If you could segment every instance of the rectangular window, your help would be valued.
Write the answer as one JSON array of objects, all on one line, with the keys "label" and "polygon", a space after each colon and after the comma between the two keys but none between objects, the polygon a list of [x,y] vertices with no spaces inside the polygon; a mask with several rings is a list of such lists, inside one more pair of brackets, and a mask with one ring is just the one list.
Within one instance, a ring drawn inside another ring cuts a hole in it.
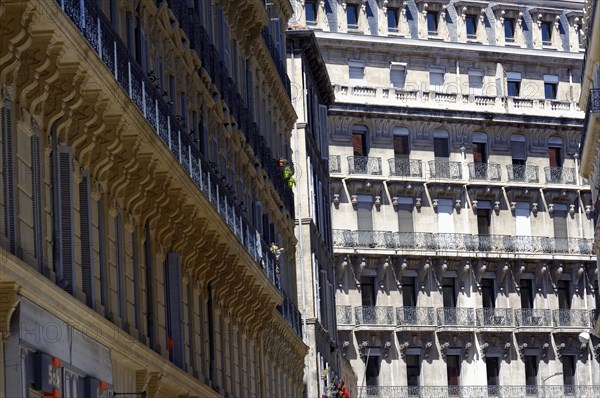
[{"label": "rectangular window", "polygon": [[477,208],[477,220],[478,234],[486,236],[490,234],[490,222],[491,224],[490,209],[483,209]]},{"label": "rectangular window", "polygon": [[553,168],[558,168],[562,167],[563,162],[562,155],[562,148],[557,146],[551,146],[548,148],[549,166]]},{"label": "rectangular window", "polygon": [[408,158],[410,153],[409,144],[409,135],[393,135],[394,157],[397,158]]},{"label": "rectangular window", "polygon": [[515,24],[515,20],[512,18],[505,18],[504,21],[504,30],[505,42],[510,43],[514,42],[515,38],[514,36],[515,34],[515,29],[514,31]]},{"label": "rectangular window", "polygon": [[441,92],[443,90],[444,82],[445,69],[440,67],[431,67],[429,70],[429,82],[431,91]]},{"label": "rectangular window", "polygon": [[413,216],[412,211],[413,207],[412,202],[412,198],[405,198],[411,200],[411,203],[399,203],[397,207],[399,228],[399,233],[409,233],[409,234],[414,232],[413,221]]},{"label": "rectangular window", "polygon": [[[407,387],[419,387],[420,383],[420,375],[421,363],[419,355],[406,355],[406,359],[407,383]],[[410,396],[415,395],[410,393],[409,393]]]},{"label": "rectangular window", "polygon": [[473,155],[473,159],[475,163],[487,163],[487,144],[482,142],[474,142],[472,145]]},{"label": "rectangular window", "polygon": [[[34,130],[34,133],[31,137],[31,165],[32,183],[31,187],[33,196],[32,206],[34,234],[34,246],[37,269],[40,273],[44,273],[44,248],[45,244],[44,239],[43,224],[42,185],[42,172],[40,140],[39,130]],[[0,217],[3,216],[0,209]]]},{"label": "rectangular window", "polygon": [[476,39],[477,34],[477,16],[473,15],[467,15],[465,16],[465,20],[467,39],[470,40]]},{"label": "rectangular window", "polygon": [[557,98],[557,92],[558,84],[559,80],[557,75],[544,75],[544,91],[545,99],[552,100]]},{"label": "rectangular window", "polygon": [[[530,210],[530,206],[529,202],[517,202],[515,211],[516,229],[516,236],[530,237],[531,235]],[[524,244],[528,244],[525,241]]]},{"label": "rectangular window", "polygon": [[392,63],[390,69],[390,83],[391,87],[403,89],[405,85],[406,69],[406,65],[404,64]]},{"label": "rectangular window", "polygon": [[359,132],[355,131],[352,133],[353,155],[356,156],[366,156],[367,154],[366,141],[365,133],[361,131]]},{"label": "rectangular window", "polygon": [[521,309],[532,309],[534,304],[533,279],[528,279],[522,278],[519,282],[521,302]]},{"label": "rectangular window", "polygon": [[454,233],[453,205],[453,204],[451,199],[438,199],[438,233]]},{"label": "rectangular window", "polygon": [[[567,212],[566,205],[562,204],[555,204],[553,214],[552,214],[554,230],[554,238],[568,238],[567,221]],[[557,208],[560,206],[562,208]]]},{"label": "rectangular window", "polygon": [[398,9],[394,8],[388,8],[387,10],[388,32],[398,32]]},{"label": "rectangular window", "polygon": [[180,256],[178,253],[168,253],[164,264],[165,270],[165,304],[167,328],[167,343],[169,354],[169,360],[182,369],[185,365],[184,342],[183,313],[182,278]]},{"label": "rectangular window", "polygon": [[94,269],[94,265],[92,225],[91,223],[92,217],[90,189],[89,171],[83,171],[82,180],[79,185],[79,199],[80,221],[81,258],[82,270],[82,289],[86,299],[86,303],[90,308],[95,309]]},{"label": "rectangular window", "polygon": [[365,74],[365,65],[364,61],[360,60],[351,60],[348,62],[349,70],[349,79],[351,83],[359,83],[363,82]]},{"label": "rectangular window", "polygon": [[402,277],[402,287],[403,307],[417,307],[417,298],[416,281],[416,277]]},{"label": "rectangular window", "polygon": [[443,158],[444,160],[448,160],[449,156],[449,149],[448,138],[444,137],[434,137],[433,141],[434,147],[434,156],[436,159]]},{"label": "rectangular window", "polygon": [[490,278],[482,278],[481,284],[482,298],[482,304],[483,308],[495,308],[495,298],[494,283],[494,279]]},{"label": "rectangular window", "polygon": [[372,208],[372,196],[366,196],[365,200],[358,200],[356,207],[357,209],[357,231],[373,231]]},{"label": "rectangular window", "polygon": [[437,36],[438,32],[438,13],[436,12],[427,12],[426,16],[427,22],[428,35],[431,36]]},{"label": "rectangular window", "polygon": [[571,309],[570,280],[559,280],[557,283],[559,309],[567,310]]},{"label": "rectangular window", "polygon": [[362,306],[376,306],[376,294],[377,292],[375,286],[375,277],[361,277],[361,297],[362,301],[361,302]]},{"label": "rectangular window", "polygon": [[[576,358],[574,355],[563,355],[561,359],[563,366],[563,382],[564,386],[574,386],[575,382]],[[565,389],[565,395],[573,395],[572,389]]]},{"label": "rectangular window", "polygon": [[305,13],[306,21],[307,25],[316,25],[317,19],[317,2],[315,1],[306,1],[305,4]]},{"label": "rectangular window", "polygon": [[[526,386],[537,386],[538,361],[538,357],[534,355],[524,355],[525,363],[525,370]],[[531,390],[528,390],[527,393],[531,395]]]},{"label": "rectangular window", "polygon": [[499,372],[500,368],[499,363],[500,362],[498,357],[491,357],[487,356],[485,360],[486,362],[487,384],[489,386],[499,386]]},{"label": "rectangular window", "polygon": [[59,254],[55,260],[60,264],[57,270],[57,283],[65,288],[65,290],[71,294],[75,294],[75,281],[77,280],[74,273],[73,216],[73,183],[72,156],[71,147],[61,146],[58,151],[56,184],[58,202],[55,207],[55,214],[57,215],[59,236]]},{"label": "rectangular window", "polygon": [[512,97],[516,97],[520,96],[521,80],[521,73],[517,72],[507,72],[507,95]]},{"label": "rectangular window", "polygon": [[552,33],[552,24],[553,23],[544,21],[545,22],[541,22],[540,28],[542,41],[542,45],[547,46],[551,45]]},{"label": "rectangular window", "polygon": [[4,219],[4,231],[2,231],[6,239],[8,246],[8,251],[12,254],[17,254],[16,229],[15,178],[14,171],[15,158],[14,154],[15,148],[14,142],[16,134],[13,130],[12,104],[9,100],[5,100],[5,104],[0,110],[0,127],[2,130],[2,162],[3,206],[4,214],[0,214]]},{"label": "rectangular window", "polygon": [[456,295],[455,278],[447,277],[442,278],[442,284],[443,304],[444,308],[455,308],[457,299]]},{"label": "rectangular window", "polygon": [[347,4],[346,8],[347,18],[347,23],[348,29],[358,29],[358,6],[355,4]]},{"label": "rectangular window", "polygon": [[368,356],[367,359],[366,369],[365,376],[365,383],[367,387],[374,386],[372,387],[378,386],[378,380],[380,368],[380,356]]},{"label": "rectangular window", "polygon": [[469,90],[469,94],[474,95],[483,95],[483,71],[476,70],[472,70],[468,72]]},{"label": "rectangular window", "polygon": [[[459,386],[460,374],[461,356],[457,355],[447,355],[446,359],[447,367],[447,376],[448,386]],[[449,395],[457,395],[452,393]]]}]

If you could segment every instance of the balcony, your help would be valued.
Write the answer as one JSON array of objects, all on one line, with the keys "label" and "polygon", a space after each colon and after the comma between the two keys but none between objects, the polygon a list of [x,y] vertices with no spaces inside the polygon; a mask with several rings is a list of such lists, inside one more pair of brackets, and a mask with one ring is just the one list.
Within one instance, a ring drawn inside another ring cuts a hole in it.
[{"label": "balcony", "polygon": [[430,178],[435,179],[439,179],[462,180],[462,167],[461,162],[436,160],[432,160],[428,162],[430,174]]},{"label": "balcony", "polygon": [[377,157],[359,156],[348,156],[347,159],[348,160],[349,174],[381,175],[382,175],[382,167],[381,158]]},{"label": "balcony", "polygon": [[437,325],[435,315],[434,308],[430,307],[401,307],[396,309],[397,325],[402,328],[407,327],[432,327]]},{"label": "balcony", "polygon": [[478,326],[486,328],[511,328],[514,326],[513,315],[513,310],[508,308],[479,308],[476,310],[477,316],[477,322]]},{"label": "balcony", "polygon": [[331,155],[330,154],[328,164],[329,162],[329,170],[330,174],[339,174],[342,172],[341,167],[341,156],[339,155]]},{"label": "balcony", "polygon": [[336,317],[338,325],[354,325],[353,315],[352,312],[352,307],[347,305],[337,305],[336,308]]},{"label": "balcony", "polygon": [[275,65],[280,78],[287,92],[288,96],[290,96],[290,87],[291,89],[290,81],[287,74],[284,61],[280,57],[278,49],[273,40],[270,31],[268,27],[264,27],[261,31],[262,36],[265,43],[268,49],[272,59]]},{"label": "balcony", "polygon": [[380,325],[389,326],[395,325],[393,306],[363,306],[354,308],[355,312],[356,325]]},{"label": "balcony", "polygon": [[280,313],[288,323],[294,330],[298,336],[302,339],[302,325],[300,312],[298,311],[293,302],[285,291],[282,291],[284,298],[282,305],[277,307],[277,308]]},{"label": "balcony", "polygon": [[541,327],[552,328],[552,311],[549,309],[515,309],[515,314],[516,326],[522,328],[537,328]]},{"label": "balcony", "polygon": [[400,158],[390,158],[388,160],[390,171],[390,176],[411,177],[419,177],[419,178],[423,176],[422,164],[421,160],[414,159]]},{"label": "balcony", "polygon": [[539,181],[538,172],[539,174],[539,167],[536,165],[523,165],[514,164],[506,166],[508,175],[508,181],[511,182],[534,183],[538,183]]},{"label": "balcony", "polygon": [[469,163],[469,177],[471,181],[501,181],[501,169],[499,164],[491,163],[485,163],[475,162],[473,163]]},{"label": "balcony", "polygon": [[522,398],[526,396],[531,396],[549,398],[563,398],[566,396],[571,396],[579,398],[590,398],[597,397],[599,386],[594,385],[590,386],[560,385],[530,386],[523,385],[519,386],[510,385],[500,386],[467,386],[358,386],[358,396],[364,398],[444,398],[448,397],[477,398],[499,397],[506,398]]},{"label": "balcony", "polygon": [[593,326],[594,313],[593,310],[571,309],[557,309],[553,311],[553,315],[554,325],[558,328],[571,328],[571,327],[579,329],[586,330]]},{"label": "balcony", "polygon": [[576,184],[576,172],[575,168],[553,167],[546,167],[544,168],[546,179],[546,183],[553,184],[560,184],[571,185]]},{"label": "balcony", "polygon": [[438,308],[437,311],[438,325],[441,326],[464,327],[474,327],[476,323],[475,319],[475,312],[473,308],[466,308],[447,307],[443,308]]},{"label": "balcony", "polygon": [[333,236],[334,247],[358,249],[356,248],[391,250],[428,251],[484,252],[519,254],[558,254],[581,255],[592,255],[592,249],[593,239],[583,238],[556,238],[536,236],[488,235],[477,235],[454,233],[432,233],[420,232],[404,233],[388,231],[364,231],[333,229]]},{"label": "balcony", "polygon": [[592,88],[589,95],[590,97],[589,101],[588,112],[600,112],[600,88]]}]

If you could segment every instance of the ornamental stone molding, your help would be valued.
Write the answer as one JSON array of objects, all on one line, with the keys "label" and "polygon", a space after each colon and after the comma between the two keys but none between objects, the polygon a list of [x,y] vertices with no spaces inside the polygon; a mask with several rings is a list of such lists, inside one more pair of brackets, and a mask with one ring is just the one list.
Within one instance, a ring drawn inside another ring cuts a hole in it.
[{"label": "ornamental stone molding", "polygon": [[21,296],[20,294],[21,288],[20,286],[13,282],[2,281],[4,282],[0,282],[0,337],[4,343],[10,334],[10,321],[13,313],[20,300]]}]

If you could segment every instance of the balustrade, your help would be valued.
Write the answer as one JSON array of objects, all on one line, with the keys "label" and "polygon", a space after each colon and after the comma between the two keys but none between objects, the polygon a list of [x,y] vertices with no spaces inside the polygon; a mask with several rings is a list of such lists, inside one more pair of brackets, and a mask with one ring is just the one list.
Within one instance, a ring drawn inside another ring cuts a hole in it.
[{"label": "balustrade", "polygon": [[353,325],[354,323],[352,311],[352,307],[351,306],[343,305],[337,305],[336,308],[336,315],[337,323],[340,325]]},{"label": "balustrade", "polygon": [[363,306],[359,307],[355,307],[355,317],[357,325],[395,325],[394,318],[394,312],[392,306]]},{"label": "balustrade", "polygon": [[434,308],[430,307],[400,307],[396,308],[396,312],[397,324],[400,326],[436,326],[436,321],[435,317]]},{"label": "balustrade", "polygon": [[538,171],[539,167],[536,165],[523,165],[513,164],[506,166],[508,174],[508,181],[513,182],[539,183]]},{"label": "balustrade", "polygon": [[349,156],[347,157],[349,169],[349,174],[360,174],[377,175],[381,175],[382,171],[381,158],[377,157],[359,156]]},{"label": "balustrade", "polygon": [[576,173],[575,168],[553,167],[545,167],[544,169],[546,177],[546,183],[563,184],[576,184]]},{"label": "balustrade", "polygon": [[469,163],[469,168],[470,180],[475,181],[501,181],[501,169],[499,164],[491,163],[471,162],[473,163]]},{"label": "balustrade", "polygon": [[329,170],[330,174],[337,174],[341,173],[341,156],[339,155],[330,155],[329,158]]},{"label": "balustrade", "polygon": [[498,386],[494,385],[486,386],[488,385],[477,386],[464,385],[460,386],[358,386],[358,396],[362,398],[411,398],[415,397],[424,398],[443,398],[450,397],[473,398],[481,398],[496,397],[501,398],[522,398],[525,396],[531,396],[549,398],[563,398],[566,396],[571,396],[579,398],[593,398],[597,397],[600,386],[594,385],[547,385],[543,386],[511,385]]},{"label": "balustrade", "polygon": [[447,307],[437,309],[438,321],[438,326],[475,326],[475,312],[473,308],[465,308]]},{"label": "balustrade", "polygon": [[557,327],[575,327],[583,329],[591,328],[592,324],[594,315],[592,310],[576,309],[557,309],[553,311],[553,315],[554,325]]},{"label": "balustrade", "polygon": [[432,160],[428,162],[429,165],[430,177],[434,179],[447,179],[458,180],[462,179],[462,167],[461,162],[440,160]]},{"label": "balustrade", "polygon": [[515,309],[515,315],[516,325],[519,327],[552,327],[552,318],[550,309]]},{"label": "balustrade", "polygon": [[477,320],[478,326],[487,327],[511,327],[514,325],[513,318],[513,310],[509,308],[479,308],[476,310],[477,316]]},{"label": "balustrade", "polygon": [[390,176],[415,177],[422,177],[422,161],[417,159],[399,158],[392,158],[388,160],[390,171]]}]

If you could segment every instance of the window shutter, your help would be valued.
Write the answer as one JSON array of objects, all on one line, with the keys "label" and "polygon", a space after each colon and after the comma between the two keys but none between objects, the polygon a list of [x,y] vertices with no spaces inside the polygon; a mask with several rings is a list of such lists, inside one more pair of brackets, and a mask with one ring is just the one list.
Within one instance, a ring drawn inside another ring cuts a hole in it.
[{"label": "window shutter", "polygon": [[474,162],[477,163],[485,163],[485,144],[481,143],[473,143],[473,154]]},{"label": "window shutter", "polygon": [[364,66],[354,65],[349,65],[349,79],[352,80],[363,80],[364,78]]},{"label": "window shutter", "polygon": [[131,245],[133,269],[133,297],[134,315],[135,329],[139,332],[141,328],[141,318],[140,297],[140,288],[139,277],[140,279],[138,244],[138,239],[137,232],[133,231],[132,236]]},{"label": "window shutter", "polygon": [[188,328],[189,343],[188,348],[189,361],[189,365],[196,375],[198,374],[198,371],[196,363],[196,347],[195,343],[196,339],[195,326],[195,322],[196,318],[194,309],[195,307],[195,297],[192,285],[191,283],[187,283],[187,306]]},{"label": "window shutter", "polygon": [[392,67],[390,70],[390,81],[392,86],[396,88],[404,88],[405,82],[405,70],[402,68],[396,67]]},{"label": "window shutter", "polygon": [[468,77],[470,94],[475,95],[482,95],[483,80],[483,76],[479,74],[469,74]]},{"label": "window shutter", "polygon": [[393,138],[394,147],[394,151],[395,157],[406,157],[409,155],[408,140],[408,136],[403,136],[395,135]]},{"label": "window shutter", "polygon": [[16,255],[16,222],[15,217],[16,213],[15,206],[14,158],[13,145],[12,112],[12,107],[10,102],[6,99],[5,106],[0,109],[1,119],[1,124],[3,133],[2,138],[2,157],[4,205],[4,233],[7,239],[9,253]]},{"label": "window shutter", "polygon": [[44,258],[43,251],[44,243],[42,223],[43,221],[41,195],[42,195],[41,180],[40,139],[37,133],[31,137],[31,168],[32,176],[33,212],[34,244],[35,256],[37,263],[38,272],[43,273],[44,271]]},{"label": "window shutter", "polygon": [[60,266],[58,269],[58,275],[59,283],[66,284],[65,290],[74,295],[75,290],[73,239],[73,205],[72,200],[73,196],[72,187],[72,162],[71,147],[61,146],[58,153],[58,211],[57,213],[60,230],[59,241],[60,253],[58,259]]},{"label": "window shutter", "polygon": [[553,213],[554,235],[555,238],[568,238],[567,225],[567,210],[557,210],[555,209]]},{"label": "window shutter", "polygon": [[449,155],[448,138],[434,137],[434,154],[435,158],[449,158]]},{"label": "window shutter", "polygon": [[107,276],[106,245],[106,230],[104,204],[104,200],[102,196],[98,202],[98,234],[99,240],[98,244],[100,284],[100,300],[101,304],[104,308],[105,314],[107,314],[108,306]]},{"label": "window shutter", "polygon": [[399,229],[399,233],[410,233],[414,232],[413,223],[413,217],[412,210],[413,206],[410,204],[400,204],[397,206]]},{"label": "window shutter", "polygon": [[149,222],[146,221],[144,229],[145,238],[144,242],[145,272],[145,284],[146,296],[145,300],[146,312],[146,324],[149,347],[155,350],[156,346],[154,312],[154,284],[153,261],[153,252],[150,233]]},{"label": "window shutter", "polygon": [[360,200],[357,204],[357,215],[358,225],[357,229],[364,231],[373,231],[372,208],[372,202],[360,202]]},{"label": "window shutter", "polygon": [[327,112],[328,110],[326,105],[319,105],[319,112],[320,134],[320,140],[321,138],[320,146],[321,156],[324,158],[328,157],[328,133]]},{"label": "window shutter", "polygon": [[82,286],[83,292],[86,296],[86,303],[90,308],[95,309],[94,274],[94,268],[92,250],[93,246],[91,228],[91,213],[90,192],[89,171],[85,170],[83,174],[81,183],[79,184],[80,230],[81,252],[82,274]]},{"label": "window shutter", "polygon": [[116,242],[116,263],[118,304],[119,308],[119,315],[121,323],[120,327],[125,327],[127,322],[126,303],[125,267],[124,260],[124,250],[123,231],[122,212],[119,208],[115,220]]},{"label": "window shutter", "polygon": [[526,160],[526,147],[525,142],[517,141],[511,141],[511,149],[512,159],[517,160]]},{"label": "window shutter", "polygon": [[478,209],[477,212],[477,219],[478,231],[479,235],[489,235],[490,229],[490,219],[489,210],[485,209]]},{"label": "window shutter", "polygon": [[550,167],[562,167],[562,163],[560,154],[561,150],[561,148],[555,147],[549,147],[548,150]]},{"label": "window shutter", "polygon": [[364,142],[364,134],[360,133],[354,133],[352,134],[352,138],[353,150],[354,156],[366,156],[366,152]]},{"label": "window shutter", "polygon": [[170,355],[170,359],[174,364],[183,369],[184,367],[184,335],[182,313],[183,315],[182,300],[182,282],[180,256],[178,253],[168,253],[165,262],[165,293],[167,306],[167,328],[168,336],[172,341],[172,346]]}]

